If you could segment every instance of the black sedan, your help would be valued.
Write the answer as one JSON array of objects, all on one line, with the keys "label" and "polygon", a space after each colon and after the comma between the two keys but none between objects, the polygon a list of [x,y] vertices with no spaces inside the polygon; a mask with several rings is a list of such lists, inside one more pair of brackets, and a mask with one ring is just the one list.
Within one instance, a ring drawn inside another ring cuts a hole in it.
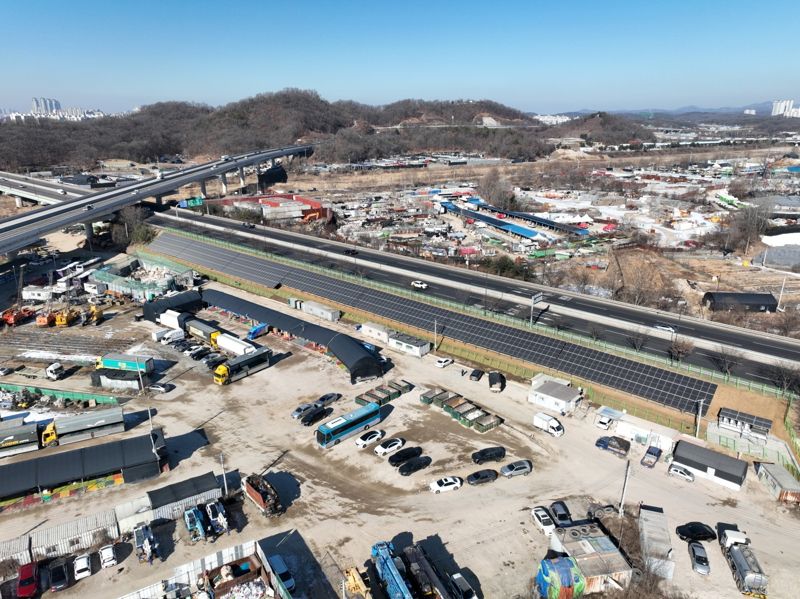
[{"label": "black sedan", "polygon": [[326,408],[322,407],[315,407],[303,416],[300,423],[304,426],[311,426],[323,419],[330,411]]},{"label": "black sedan", "polygon": [[500,446],[496,447],[491,447],[482,449],[473,453],[471,457],[474,463],[480,465],[488,461],[499,461],[505,458],[506,452],[505,448]]},{"label": "black sedan", "polygon": [[472,474],[467,477],[467,483],[471,485],[478,485],[493,482],[498,478],[498,474],[495,470],[489,469],[485,469],[476,472]]},{"label": "black sedan", "polygon": [[676,528],[676,533],[681,540],[686,541],[714,541],[717,537],[715,531],[709,526],[700,522],[689,522]]},{"label": "black sedan", "polygon": [[388,461],[391,466],[396,467],[410,460],[421,456],[423,450],[419,447],[408,447],[400,450],[388,458]]},{"label": "black sedan", "polygon": [[405,462],[398,470],[401,476],[408,476],[413,473],[428,467],[432,463],[432,459],[428,456],[422,456],[413,458]]}]

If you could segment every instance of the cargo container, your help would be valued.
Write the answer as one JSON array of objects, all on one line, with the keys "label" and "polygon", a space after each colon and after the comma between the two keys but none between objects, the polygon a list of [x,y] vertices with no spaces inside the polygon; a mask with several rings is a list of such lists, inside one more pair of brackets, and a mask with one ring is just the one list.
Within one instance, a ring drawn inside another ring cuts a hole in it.
[{"label": "cargo container", "polygon": [[218,328],[206,322],[196,319],[192,319],[185,322],[184,329],[188,335],[209,343],[216,348],[216,339],[221,333]]},{"label": "cargo container", "polygon": [[460,394],[450,391],[443,391],[442,393],[438,394],[434,397],[432,402],[435,407],[443,408],[445,403],[451,400],[462,398]]},{"label": "cargo container", "polygon": [[420,401],[424,404],[429,404],[433,403],[434,398],[439,395],[445,393],[445,390],[438,388],[434,388],[423,392],[420,396]]},{"label": "cargo container", "polygon": [[110,353],[96,359],[96,368],[101,369],[118,370],[138,372],[148,374],[153,372],[155,368],[154,361],[152,357],[114,353]]},{"label": "cargo container", "polygon": [[242,491],[257,507],[262,514],[268,517],[272,517],[280,515],[283,509],[277,492],[263,475],[253,474],[242,480]]},{"label": "cargo container", "polygon": [[300,310],[305,313],[328,321],[337,322],[340,318],[342,313],[338,310],[315,302],[303,301]]},{"label": "cargo container", "polygon": [[157,321],[164,326],[173,329],[178,329],[183,330],[186,321],[192,319],[192,314],[185,312],[179,312],[172,310],[167,310],[160,314]]},{"label": "cargo container", "polygon": [[167,335],[170,331],[170,329],[159,329],[161,330],[153,331],[151,334],[151,338],[153,341],[160,342],[166,334]]},{"label": "cargo container", "polygon": [[215,337],[216,344],[216,348],[220,350],[237,356],[241,356],[247,354],[252,353],[256,351],[256,347],[247,341],[238,338],[229,334],[222,333]]},{"label": "cargo container", "polygon": [[504,422],[502,418],[493,414],[489,414],[478,419],[473,426],[474,430],[484,433],[497,427]]}]

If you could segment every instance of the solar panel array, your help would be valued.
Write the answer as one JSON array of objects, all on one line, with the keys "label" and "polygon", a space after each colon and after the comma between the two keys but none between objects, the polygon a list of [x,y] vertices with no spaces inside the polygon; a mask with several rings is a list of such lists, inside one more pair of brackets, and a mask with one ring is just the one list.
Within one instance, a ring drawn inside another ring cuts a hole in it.
[{"label": "solar panel array", "polygon": [[721,419],[728,419],[740,423],[749,425],[752,430],[768,432],[771,428],[773,424],[772,420],[763,418],[728,408],[723,407],[719,409],[718,418]]},{"label": "solar panel array", "polygon": [[717,386],[711,383],[560,340],[441,308],[304,270],[164,232],[150,246],[151,250],[187,260],[201,266],[225,273],[269,287],[274,287],[276,282],[348,306],[433,333],[435,322],[438,335],[539,365],[632,394],[684,412],[696,412],[698,402],[702,402],[702,413],[706,413]]}]

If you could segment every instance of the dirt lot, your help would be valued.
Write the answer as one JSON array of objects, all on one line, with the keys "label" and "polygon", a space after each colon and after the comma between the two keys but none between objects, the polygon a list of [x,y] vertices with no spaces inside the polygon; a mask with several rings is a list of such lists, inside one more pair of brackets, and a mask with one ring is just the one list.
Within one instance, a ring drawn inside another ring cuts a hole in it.
[{"label": "dirt lot", "polygon": [[[212,470],[219,474],[220,454],[224,454],[226,468],[245,474],[260,471],[283,455],[271,469],[286,482],[281,492],[289,507],[278,520],[263,519],[246,505],[247,523],[240,522],[240,531],[217,541],[225,545],[296,531],[319,560],[329,552],[341,569],[364,563],[374,542],[393,539],[398,543],[436,539],[444,563],[452,559],[487,599],[529,596],[528,585],[546,548],[546,540],[531,523],[530,507],[565,497],[573,514],[583,515],[590,498],[603,503],[619,502],[625,463],[593,447],[599,432],[592,424],[592,416],[565,419],[566,435],[558,440],[531,431],[530,420],[536,409],[526,402],[527,388],[514,382],[500,395],[490,393],[486,381],[470,382],[458,364],[442,369],[435,368],[432,355],[420,360],[387,351],[395,365],[386,378],[404,377],[417,387],[392,403],[392,411],[380,429],[420,447],[434,459],[431,468],[405,478],[369,450],[358,450],[350,440],[328,451],[317,448],[312,431],[289,417],[296,404],[335,390],[345,396],[334,405],[334,416],[354,409],[353,397],[376,384],[350,385],[347,373],[326,358],[288,342],[268,337],[260,339],[278,353],[290,354],[272,368],[224,388],[214,386],[203,366],[161,345],[143,342],[148,352],[175,363],[163,377],[178,386],[170,394],[133,399],[125,411],[158,410],[153,422],[165,429],[173,470],[149,482],[101,491],[20,512],[0,514],[4,538],[61,522],[141,496],[146,491]],[[794,597],[794,541],[800,534],[800,519],[772,502],[751,472],[744,490],[736,494],[704,480],[689,484],[666,477],[663,464],[650,471],[637,464],[642,448],[635,448],[627,501],[663,506],[672,526],[691,520],[736,522],[749,533],[761,563],[771,578],[771,597]],[[148,568],[127,557],[118,569],[102,571],[61,593],[65,597],[113,597],[169,577],[175,567],[218,550],[213,545],[187,543],[179,523],[160,534],[175,532],[166,561]],[[526,458],[534,461],[534,474],[435,496],[426,490],[429,482],[443,475],[466,476],[477,469],[468,458],[473,449],[498,444],[508,448],[507,460]],[[482,435],[462,427],[437,408],[419,403],[420,392],[434,385],[452,389],[504,416],[508,425]],[[716,546],[709,547],[712,575],[706,578],[691,573],[687,551],[675,537],[676,584],[698,597],[715,599],[738,596],[730,574]],[[314,599],[326,596],[309,578],[312,566],[295,555],[286,558],[298,581],[298,596]],[[125,336],[144,338],[155,327],[148,323],[124,323]],[[244,326],[228,321],[221,323],[234,332],[244,332]],[[139,435],[147,429],[144,423],[124,434]],[[274,302],[270,307],[289,310]]]}]

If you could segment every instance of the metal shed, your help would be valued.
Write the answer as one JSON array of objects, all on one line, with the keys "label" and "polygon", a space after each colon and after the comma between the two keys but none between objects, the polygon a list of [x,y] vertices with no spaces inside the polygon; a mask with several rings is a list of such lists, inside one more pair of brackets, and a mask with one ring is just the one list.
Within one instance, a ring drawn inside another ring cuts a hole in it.
[{"label": "metal shed", "polygon": [[697,476],[705,478],[734,490],[740,490],[746,478],[748,466],[747,462],[723,454],[682,440],[677,442],[673,454],[673,461],[687,468]]},{"label": "metal shed", "polygon": [[781,464],[767,463],[756,463],[756,471],[759,478],[772,496],[777,500],[781,502],[794,503],[800,503],[800,482],[785,468]]},{"label": "metal shed", "polygon": [[219,499],[222,495],[217,479],[213,472],[209,472],[202,475],[156,489],[147,493],[152,508],[152,520],[172,520],[180,518],[184,510],[189,507]]},{"label": "metal shed", "polygon": [[638,519],[640,543],[645,564],[650,571],[667,580],[672,580],[676,564],[672,558],[673,551],[667,519],[662,509],[654,506],[641,505]]},{"label": "metal shed", "polygon": [[39,560],[60,556],[65,556],[97,546],[104,545],[118,538],[120,534],[114,510],[100,512],[50,528],[41,530],[34,530],[30,535],[30,548],[32,559]]},{"label": "metal shed", "polygon": [[702,301],[704,305],[712,311],[725,310],[738,310],[762,312],[776,312],[778,305],[776,298],[770,293],[747,293],[725,292],[708,292],[704,294]]},{"label": "metal shed", "polygon": [[200,308],[202,304],[200,293],[196,291],[186,291],[173,295],[145,303],[143,307],[143,312],[144,318],[153,322],[157,323],[159,315],[168,310],[174,310],[180,312],[189,311],[193,311]]},{"label": "metal shed", "polygon": [[30,536],[26,534],[22,536],[2,541],[0,541],[0,563],[14,560],[17,564],[22,565],[31,562],[30,543]]}]

